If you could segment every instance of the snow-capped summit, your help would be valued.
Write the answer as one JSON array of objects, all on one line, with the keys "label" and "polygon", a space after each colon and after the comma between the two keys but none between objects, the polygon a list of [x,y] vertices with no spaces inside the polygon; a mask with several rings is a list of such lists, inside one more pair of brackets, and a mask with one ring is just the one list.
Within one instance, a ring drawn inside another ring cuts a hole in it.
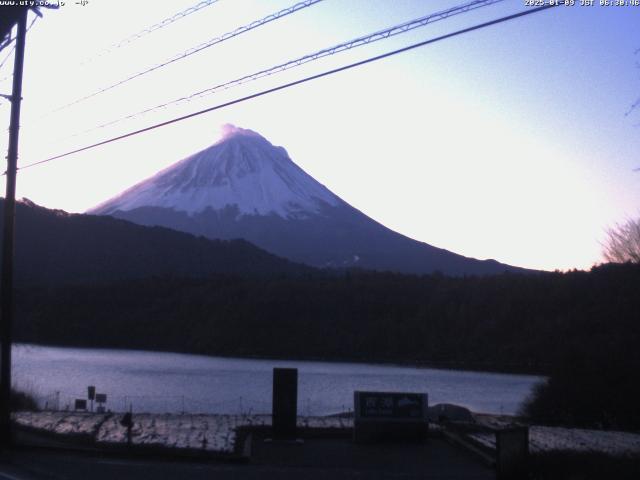
[{"label": "snow-capped summit", "polygon": [[89,213],[110,215],[144,225],[157,225],[211,238],[229,239],[243,238],[276,255],[313,266],[356,267],[410,273],[429,273],[437,270],[451,275],[495,273],[515,269],[492,260],[481,261],[469,258],[408,238],[385,227],[343,201],[306,173],[291,160],[284,148],[274,146],[257,132],[226,124],[221,139],[210,147],[178,162],[93,209]]},{"label": "snow-capped summit", "polygon": [[228,123],[221,126],[221,139],[223,140],[230,137],[240,135],[248,136],[252,136],[258,138],[265,139],[260,134],[250,129],[245,129]]},{"label": "snow-capped summit", "polygon": [[111,214],[117,211],[130,211],[140,207],[153,207],[168,208],[191,215],[200,213],[209,208],[217,210],[236,206],[239,214],[264,215],[275,214],[284,218],[302,218],[318,213],[323,206],[336,206],[342,201],[322,185],[307,174],[291,160],[284,148],[274,146],[257,132],[227,124],[222,128],[223,134],[221,139],[213,145],[174,164],[93,209],[90,213]]}]

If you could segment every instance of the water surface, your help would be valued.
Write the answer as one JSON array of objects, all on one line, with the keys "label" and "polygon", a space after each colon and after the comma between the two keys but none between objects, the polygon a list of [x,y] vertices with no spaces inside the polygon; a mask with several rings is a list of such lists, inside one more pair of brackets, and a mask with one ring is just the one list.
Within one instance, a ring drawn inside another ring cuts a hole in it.
[{"label": "water surface", "polygon": [[65,348],[18,344],[13,347],[14,385],[35,394],[42,406],[64,408],[73,405],[74,398],[87,398],[87,385],[95,385],[97,392],[107,394],[107,408],[113,411],[122,411],[131,405],[134,411],[160,412],[223,413],[269,413],[271,408],[272,368],[277,367],[294,367],[299,369],[299,390],[298,409],[300,415],[325,415],[353,409],[353,390],[428,392],[430,404],[446,402],[462,405],[478,412],[514,414],[540,377],[532,376],[351,363],[240,359],[169,353],[122,350]]}]

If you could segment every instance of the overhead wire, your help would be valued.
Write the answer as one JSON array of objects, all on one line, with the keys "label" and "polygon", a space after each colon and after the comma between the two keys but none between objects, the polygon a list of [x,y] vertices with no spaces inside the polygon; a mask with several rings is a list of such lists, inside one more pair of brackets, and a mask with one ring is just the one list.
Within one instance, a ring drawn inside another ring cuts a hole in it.
[{"label": "overhead wire", "polygon": [[7,36],[7,38],[1,42],[0,43],[0,52],[10,44],[15,41],[16,37],[11,37],[10,32]]},{"label": "overhead wire", "polygon": [[[15,42],[5,58],[0,63],[0,70],[2,69],[5,64],[11,56],[15,49],[16,45]],[[28,32],[34,24],[35,22],[39,17],[38,15],[35,15],[28,27],[26,31]],[[2,83],[9,78],[13,76],[13,72],[0,79],[0,84]]]},{"label": "overhead wire", "polygon": [[[4,66],[9,59],[12,55],[14,51],[16,46],[15,41],[10,50],[5,58],[0,63],[0,72]],[[28,26],[26,32],[28,32],[34,24],[39,17],[40,16],[36,14]],[[0,79],[0,85],[5,81],[13,76],[13,71]]]},{"label": "overhead wire", "polygon": [[79,148],[19,167],[22,170],[47,163],[78,153],[144,133],[217,110],[280,91],[302,84],[371,63],[457,36],[537,13],[558,6],[558,4],[546,4],[546,5],[526,10],[475,25],[423,41],[346,65],[329,70],[242,97],[162,122],[104,140]]},{"label": "overhead wire", "polygon": [[199,98],[248,83],[332,55],[361,46],[366,45],[404,33],[450,17],[504,1],[505,0],[475,0],[448,9],[427,15],[368,34],[321,50],[254,73],[237,78],[176,99],[141,110],[90,128],[66,138],[70,138],[81,135],[103,128],[167,107],[190,101],[195,98]]},{"label": "overhead wire", "polygon": [[165,27],[198,11],[213,4],[218,2],[220,0],[206,0],[179,12],[149,27],[129,36],[111,47],[116,48],[120,48],[140,38],[157,30]]},{"label": "overhead wire", "polygon": [[144,70],[139,71],[125,78],[77,99],[71,102],[56,108],[51,113],[58,112],[120,86],[130,81],[186,58],[203,50],[247,32],[316,4],[324,0],[304,0],[286,8],[268,15],[267,16],[237,28],[220,36],[214,38],[197,46],[180,53],[161,63],[156,64]]},{"label": "overhead wire", "polygon": [[169,17],[148,27],[128,36],[122,40],[109,46],[95,56],[82,62],[82,64],[90,63],[93,60],[110,53],[117,49],[121,48],[145,36],[169,25],[218,2],[220,0],[204,0],[197,4],[180,11]]},{"label": "overhead wire", "polygon": [[0,63],[0,71],[13,53],[15,49],[15,44],[14,44],[4,59]]}]

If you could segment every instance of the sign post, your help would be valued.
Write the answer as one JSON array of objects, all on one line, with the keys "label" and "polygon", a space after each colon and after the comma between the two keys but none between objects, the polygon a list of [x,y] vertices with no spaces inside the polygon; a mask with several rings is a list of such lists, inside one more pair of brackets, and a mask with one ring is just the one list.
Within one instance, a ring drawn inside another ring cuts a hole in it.
[{"label": "sign post", "polygon": [[95,397],[95,386],[88,386],[88,394],[87,396],[91,403],[91,412],[93,412],[94,401]]},{"label": "sign post", "polygon": [[297,415],[297,398],[298,376],[298,370],[294,368],[273,368],[273,388],[272,411],[272,426],[274,438],[287,439],[295,439],[296,435]]},{"label": "sign post", "polygon": [[105,409],[104,404],[106,403],[107,399],[107,394],[97,393],[95,395],[95,400],[98,405],[97,410],[98,413],[104,413]]},{"label": "sign post", "polygon": [[359,443],[370,442],[390,442],[394,441],[407,442],[421,442],[426,439],[428,431],[428,395],[421,393],[372,392],[355,391],[354,396],[354,441]]}]

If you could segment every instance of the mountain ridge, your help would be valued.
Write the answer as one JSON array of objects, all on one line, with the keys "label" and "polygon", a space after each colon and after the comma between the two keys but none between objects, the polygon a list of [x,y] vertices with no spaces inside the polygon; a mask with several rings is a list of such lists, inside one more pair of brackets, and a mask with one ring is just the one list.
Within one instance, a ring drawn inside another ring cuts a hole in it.
[{"label": "mountain ridge", "polygon": [[[56,285],[110,282],[159,276],[194,278],[206,278],[214,274],[223,274],[244,276],[299,275],[309,273],[314,269],[275,256],[243,240],[213,240],[161,227],[148,227],[112,217],[68,213],[61,210],[49,210],[26,199],[16,203],[15,279],[17,285]],[[0,208],[4,207],[4,199],[0,197]],[[0,217],[0,228],[4,221]]]},{"label": "mountain ridge", "polygon": [[278,256],[315,267],[346,268],[353,267],[413,274],[426,274],[438,271],[451,275],[491,274],[512,271],[524,272],[529,270],[500,263],[494,260],[480,260],[463,256],[407,237],[386,227],[350,205],[307,174],[293,162],[283,147],[276,147],[255,131],[227,125],[223,137],[211,146],[179,161],[92,209],[88,213],[113,216],[148,226],[158,225],[212,238],[228,239],[242,238]]}]

